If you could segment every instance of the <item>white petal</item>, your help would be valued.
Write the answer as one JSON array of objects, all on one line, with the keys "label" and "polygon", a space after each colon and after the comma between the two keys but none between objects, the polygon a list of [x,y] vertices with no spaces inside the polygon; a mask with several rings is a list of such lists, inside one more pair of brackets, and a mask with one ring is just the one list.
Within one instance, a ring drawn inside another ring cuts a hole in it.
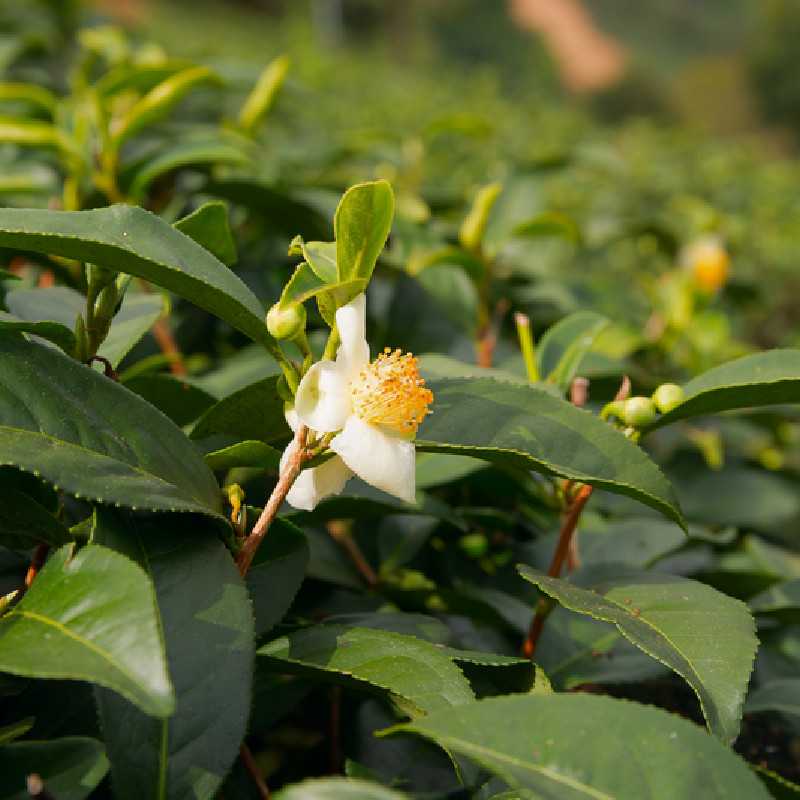
[{"label": "white petal", "polygon": [[341,433],[331,441],[330,448],[340,455],[345,464],[366,482],[409,503],[415,503],[415,448],[412,442],[388,434],[353,415],[348,418]]},{"label": "white petal", "polygon": [[316,432],[323,433],[335,432],[341,429],[351,411],[351,398],[348,380],[343,367],[335,362],[322,361],[313,365],[302,379],[298,387],[295,400],[295,410],[300,421]]},{"label": "white petal", "polygon": [[336,311],[336,322],[341,343],[337,355],[337,361],[347,370],[348,378],[352,377],[362,369],[370,360],[369,346],[366,340],[366,296],[362,293],[350,302]]},{"label": "white petal", "polygon": [[292,431],[296,433],[301,424],[302,424],[296,411],[294,407],[285,409],[284,413],[287,423]]},{"label": "white petal", "polygon": [[320,465],[320,466],[304,470],[298,477],[286,497],[286,501],[295,508],[308,511],[313,510],[320,501],[326,497],[340,493],[353,473],[337,455]]}]

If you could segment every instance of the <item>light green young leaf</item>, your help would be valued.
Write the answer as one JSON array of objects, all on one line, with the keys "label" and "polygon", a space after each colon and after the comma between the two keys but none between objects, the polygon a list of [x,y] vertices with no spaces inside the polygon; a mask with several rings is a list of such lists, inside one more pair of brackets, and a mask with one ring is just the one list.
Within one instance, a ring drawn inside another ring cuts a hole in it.
[{"label": "light green young leaf", "polygon": [[769,800],[769,794],[737,755],[687,720],[653,707],[590,694],[556,694],[548,696],[518,695],[486,699],[426,716],[385,732],[414,732],[436,742],[449,751],[473,759],[527,797],[566,800],[613,800],[647,798],[651,800],[694,800],[701,786],[704,800]]},{"label": "light green young leaf", "polygon": [[281,55],[269,63],[262,72],[255,86],[243,104],[239,116],[239,122],[243,129],[252,133],[260,121],[269,113],[284,82],[290,65],[290,59],[285,55]]},{"label": "light green young leaf", "polygon": [[744,699],[758,643],[755,634],[753,618],[743,603],[699,582],[660,573],[636,572],[612,574],[610,580],[597,581],[588,589],[546,575],[521,564],[518,569],[523,578],[533,583],[568,609],[615,625],[629,641],[682,676],[697,694],[710,731],[725,742],[730,742],[738,735]]},{"label": "light green young leaf", "polygon": [[346,191],[337,208],[334,220],[338,276],[340,282],[360,279],[369,282],[376,263],[390,233],[394,211],[394,195],[390,184],[385,179],[374,182],[357,184]]},{"label": "light green young leaf", "polygon": [[287,786],[275,795],[275,800],[408,800],[409,796],[405,794],[373,782],[354,778],[333,777],[307,780],[300,783]]},{"label": "light green young leaf", "polygon": [[57,102],[56,96],[46,88],[36,84],[26,83],[0,82],[0,102],[17,102],[22,101],[38,107],[41,110],[52,116],[56,108]]},{"label": "light green young leaf", "polygon": [[503,382],[487,378],[437,379],[429,383],[434,395],[433,412],[420,427],[417,451],[460,454],[580,481],[617,493],[630,496],[656,509],[681,525],[685,525],[672,487],[659,469],[644,452],[619,432],[587,412],[537,387]]},{"label": "light green young leaf", "polygon": [[684,387],[684,399],[682,403],[656,420],[649,430],[664,426],[678,420],[730,410],[800,402],[800,350],[779,349],[742,357],[712,369],[688,382]]},{"label": "light green young leaf", "polygon": [[199,452],[178,427],[142,399],[92,369],[71,360],[53,348],[24,340],[18,335],[0,332],[0,463],[33,473],[70,494],[102,502],[133,508],[200,513],[221,521],[219,489],[211,471],[206,467]]},{"label": "light green young leaf", "polygon": [[183,297],[224,320],[257,342],[273,348],[274,344],[265,327],[263,306],[242,281],[205,249],[158,217],[140,208],[116,204],[105,208],[72,212],[0,208],[0,247],[32,251],[100,264],[150,281]]},{"label": "light green young leaf", "polygon": [[66,545],[51,556],[19,604],[0,619],[0,670],[27,677],[84,680],[104,686],[125,697],[148,715],[165,718],[175,711],[175,695],[168,675],[162,635],[152,587],[147,576],[135,563],[105,547],[89,544],[76,553],[73,545]]}]

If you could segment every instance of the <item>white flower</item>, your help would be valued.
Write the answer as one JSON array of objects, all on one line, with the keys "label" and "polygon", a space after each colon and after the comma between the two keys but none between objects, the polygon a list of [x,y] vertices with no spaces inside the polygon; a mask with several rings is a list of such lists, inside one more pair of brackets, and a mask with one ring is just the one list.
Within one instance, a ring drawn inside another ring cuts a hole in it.
[{"label": "white flower", "polygon": [[[294,410],[286,415],[293,430],[303,423],[318,436],[336,433],[328,446],[335,455],[320,466],[303,470],[287,495],[287,501],[296,508],[311,510],[326,496],[340,493],[346,483],[354,474],[373,486],[411,503],[415,501],[415,451],[413,439],[434,398],[419,375],[416,359],[410,354],[387,350],[371,362],[365,334],[365,296],[361,294],[336,312],[336,321],[341,343],[335,361],[321,361],[312,366],[301,381],[296,394]],[[291,443],[283,455],[281,469],[290,456]]]}]

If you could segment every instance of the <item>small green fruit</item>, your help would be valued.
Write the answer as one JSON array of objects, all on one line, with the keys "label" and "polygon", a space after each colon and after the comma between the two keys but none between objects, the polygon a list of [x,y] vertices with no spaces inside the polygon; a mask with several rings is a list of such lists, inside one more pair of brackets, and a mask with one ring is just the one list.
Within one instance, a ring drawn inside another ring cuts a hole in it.
[{"label": "small green fruit", "polygon": [[667,413],[682,403],[684,399],[684,392],[681,386],[670,383],[660,385],[653,394],[652,399],[660,413]]},{"label": "small green fruit", "polygon": [[275,303],[267,313],[266,322],[269,333],[277,340],[292,340],[305,331],[307,315],[305,308],[302,304],[295,304],[288,306],[283,306],[279,303]]},{"label": "small green fruit", "polygon": [[487,537],[481,533],[465,534],[459,541],[459,545],[462,550],[469,558],[478,559],[484,556],[488,550],[489,544]]},{"label": "small green fruit", "polygon": [[626,400],[622,412],[622,419],[625,424],[631,427],[636,428],[646,426],[655,420],[657,416],[657,412],[654,402],[649,398],[641,396],[635,396]]}]

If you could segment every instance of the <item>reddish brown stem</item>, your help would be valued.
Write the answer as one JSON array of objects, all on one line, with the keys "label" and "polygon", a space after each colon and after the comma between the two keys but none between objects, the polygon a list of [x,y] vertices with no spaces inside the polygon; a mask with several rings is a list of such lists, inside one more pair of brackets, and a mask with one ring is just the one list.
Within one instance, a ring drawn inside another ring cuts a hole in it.
[{"label": "reddish brown stem", "polygon": [[31,563],[27,572],[24,583],[25,589],[29,588],[37,575],[44,565],[50,546],[43,543],[37,546],[32,557]]},{"label": "reddish brown stem", "polygon": [[170,371],[175,375],[179,377],[183,377],[187,375],[187,370],[173,334],[171,328],[168,318],[160,318],[153,324],[152,332],[157,343],[162,352],[169,360]]},{"label": "reddish brown stem", "polygon": [[[556,548],[547,574],[551,577],[559,577],[569,551],[571,541],[581,514],[593,491],[593,487],[589,485],[584,485],[578,491],[567,510],[562,523]],[[529,658],[533,658],[543,627],[546,614],[546,609],[541,602],[537,607],[527,636],[523,645],[523,654]]]},{"label": "reddish brown stem", "polygon": [[241,575],[245,576],[250,567],[254,557],[271,524],[303,466],[310,456],[305,447],[308,428],[301,426],[296,433],[291,445],[292,451],[287,464],[269,498],[265,507],[238,555],[236,561]]},{"label": "reddish brown stem", "polygon": [[488,368],[492,366],[494,352],[497,342],[498,335],[502,322],[503,318],[510,308],[510,304],[508,300],[504,298],[498,301],[495,307],[493,316],[481,330],[478,337],[477,348],[477,362],[480,367]]},{"label": "reddish brown stem", "polygon": [[242,763],[252,778],[261,799],[264,800],[270,800],[271,794],[268,786],[254,757],[247,744],[242,743],[240,750],[240,756]]}]

